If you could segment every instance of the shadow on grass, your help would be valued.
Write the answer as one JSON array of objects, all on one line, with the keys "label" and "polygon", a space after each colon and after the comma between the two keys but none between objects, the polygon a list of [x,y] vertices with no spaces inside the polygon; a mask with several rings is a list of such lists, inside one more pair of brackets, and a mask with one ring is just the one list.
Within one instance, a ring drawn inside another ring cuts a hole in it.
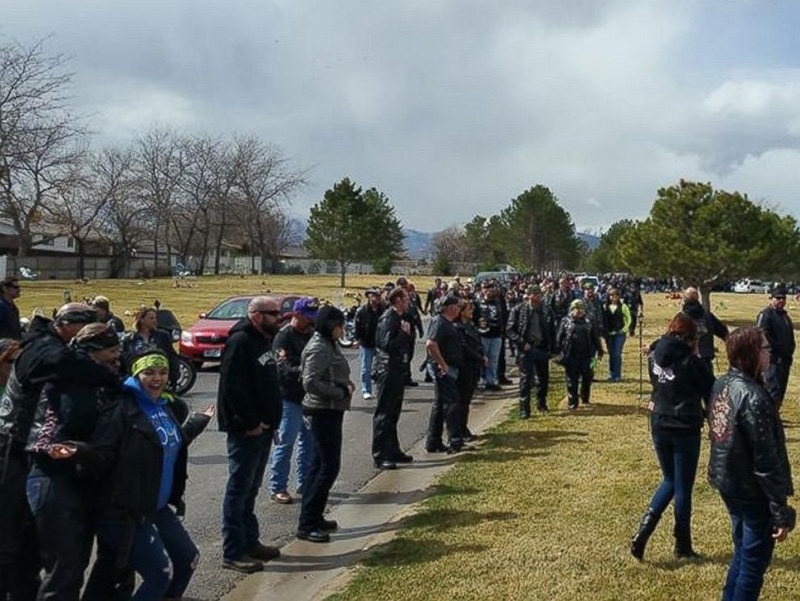
[{"label": "shadow on grass", "polygon": [[416,528],[423,529],[427,532],[442,532],[461,527],[469,527],[495,521],[504,521],[517,518],[519,514],[512,512],[480,512],[468,510],[441,508],[427,508],[422,511],[409,516],[399,521],[403,528]]},{"label": "shadow on grass", "polygon": [[581,417],[596,416],[600,417],[638,415],[648,415],[649,413],[645,405],[621,404],[606,404],[594,402],[588,405],[581,405],[579,409],[570,415],[577,417]]},{"label": "shadow on grass", "polygon": [[532,452],[538,449],[546,449],[561,443],[586,443],[587,432],[571,430],[548,430],[542,431],[522,430],[524,431],[491,433],[486,436],[486,447],[481,450],[482,454],[499,450],[503,451],[507,449]]},{"label": "shadow on grass", "polygon": [[375,548],[362,560],[361,564],[368,567],[378,567],[412,565],[435,561],[447,555],[455,553],[481,553],[489,549],[485,545],[469,544],[463,544],[453,545],[442,543],[422,545],[417,541],[397,538]]}]

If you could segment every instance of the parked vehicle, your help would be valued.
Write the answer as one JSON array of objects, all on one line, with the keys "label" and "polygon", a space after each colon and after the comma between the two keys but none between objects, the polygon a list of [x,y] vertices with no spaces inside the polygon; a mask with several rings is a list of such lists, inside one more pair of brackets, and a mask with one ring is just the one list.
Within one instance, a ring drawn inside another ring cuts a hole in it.
[{"label": "parked vehicle", "polygon": [[[179,350],[180,355],[187,358],[198,368],[205,362],[220,363],[224,345],[228,338],[230,329],[247,314],[247,307],[256,294],[230,297],[220,303],[209,312],[199,314],[199,320],[192,325],[188,330],[183,331],[180,337]],[[295,295],[266,295],[279,305],[281,313],[285,316],[292,312],[294,303],[301,296]]]},{"label": "parked vehicle", "polygon": [[745,279],[738,282],[734,285],[733,290],[736,293],[760,293],[765,294],[769,292],[770,288],[769,284],[758,280]]},{"label": "parked vehicle", "polygon": [[475,276],[473,281],[476,286],[487,280],[495,280],[503,285],[507,285],[516,277],[520,276],[519,272],[515,271],[491,271],[489,272],[480,272]]}]

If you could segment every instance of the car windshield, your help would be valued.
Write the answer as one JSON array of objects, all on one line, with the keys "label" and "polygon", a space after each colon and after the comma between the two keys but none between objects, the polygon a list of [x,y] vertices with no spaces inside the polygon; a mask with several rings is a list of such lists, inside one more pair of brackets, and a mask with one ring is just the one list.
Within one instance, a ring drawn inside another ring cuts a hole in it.
[{"label": "car windshield", "polygon": [[231,320],[237,320],[246,316],[250,299],[245,298],[241,299],[234,299],[224,302],[213,309],[206,317],[208,319]]}]

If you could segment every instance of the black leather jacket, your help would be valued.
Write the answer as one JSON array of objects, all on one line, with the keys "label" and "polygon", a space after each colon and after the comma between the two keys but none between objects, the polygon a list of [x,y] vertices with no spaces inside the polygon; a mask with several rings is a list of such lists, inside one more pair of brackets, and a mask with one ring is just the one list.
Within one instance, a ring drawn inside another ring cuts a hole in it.
[{"label": "black leather jacket", "polygon": [[378,323],[384,309],[380,304],[377,309],[373,309],[369,303],[359,307],[355,314],[355,337],[360,343],[362,347],[374,349],[376,345],[376,331]]},{"label": "black leather jacket", "polygon": [[783,427],[774,404],[761,384],[733,367],[729,372],[717,380],[712,390],[709,412],[709,434],[711,445],[708,469],[709,483],[726,499],[754,503],[768,503],[776,527],[795,527],[796,511],[787,504],[787,496],[794,495]]}]

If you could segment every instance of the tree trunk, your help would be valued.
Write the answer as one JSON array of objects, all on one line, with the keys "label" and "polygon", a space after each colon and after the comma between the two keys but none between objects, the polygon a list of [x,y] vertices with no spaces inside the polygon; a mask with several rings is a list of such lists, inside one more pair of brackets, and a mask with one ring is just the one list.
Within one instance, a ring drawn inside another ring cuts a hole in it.
[{"label": "tree trunk", "polygon": [[154,229],[154,236],[153,240],[154,246],[154,264],[152,276],[155,277],[157,274],[159,255],[159,223],[157,222]]},{"label": "tree trunk", "polygon": [[207,222],[207,225],[204,231],[202,250],[202,253],[200,262],[199,275],[204,275],[205,271],[207,256],[209,248],[210,226]]},{"label": "tree trunk", "polygon": [[77,275],[78,279],[85,279],[85,264],[84,260],[85,256],[84,249],[84,241],[74,236],[77,254]]},{"label": "tree trunk", "polygon": [[20,233],[18,236],[18,241],[19,245],[18,248],[17,257],[21,258],[25,258],[30,256],[32,246],[33,246],[31,234],[27,233]]},{"label": "tree trunk", "polygon": [[711,310],[711,284],[702,284],[698,287],[699,293],[700,291],[702,305],[707,312]]},{"label": "tree trunk", "polygon": [[340,286],[341,288],[345,288],[346,273],[346,269],[347,265],[345,262],[340,262]]},{"label": "tree trunk", "polygon": [[215,257],[214,274],[219,276],[220,272],[221,249],[224,233],[225,225],[224,221],[219,225],[219,230],[216,241]]}]

